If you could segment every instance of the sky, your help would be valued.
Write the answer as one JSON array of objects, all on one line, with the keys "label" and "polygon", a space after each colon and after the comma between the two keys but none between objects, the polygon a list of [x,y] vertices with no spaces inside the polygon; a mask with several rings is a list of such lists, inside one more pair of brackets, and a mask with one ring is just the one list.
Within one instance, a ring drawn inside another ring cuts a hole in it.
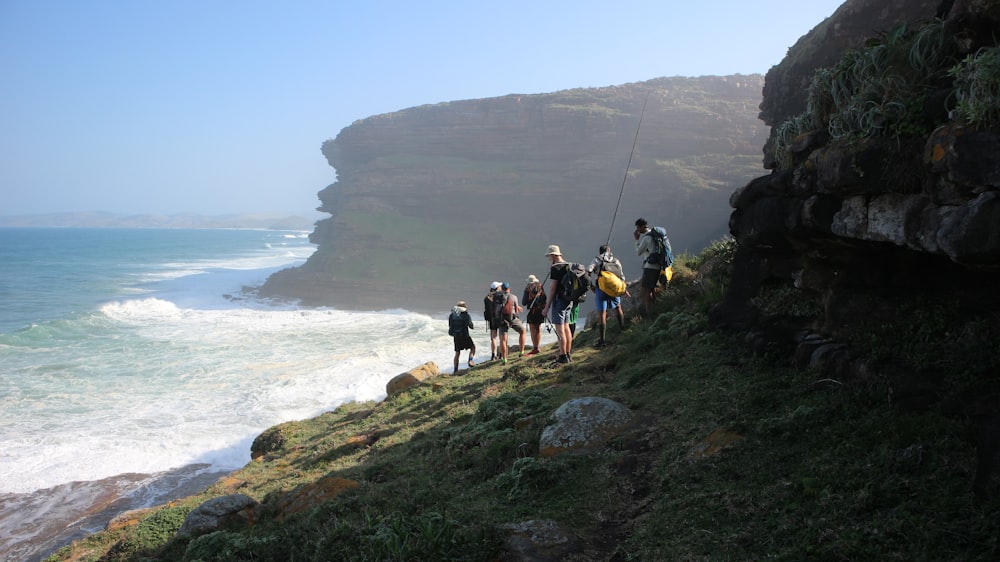
[{"label": "sky", "polygon": [[337,180],[320,151],[321,144],[358,119],[426,104],[507,95],[545,93],[571,88],[611,86],[662,77],[767,73],[799,38],[836,11],[843,0],[728,0],[688,2],[665,0],[510,0],[503,2],[416,0],[175,0],[155,2],[128,0],[0,0],[0,215],[98,211],[127,214],[197,214],[290,213],[319,218],[317,192]]}]

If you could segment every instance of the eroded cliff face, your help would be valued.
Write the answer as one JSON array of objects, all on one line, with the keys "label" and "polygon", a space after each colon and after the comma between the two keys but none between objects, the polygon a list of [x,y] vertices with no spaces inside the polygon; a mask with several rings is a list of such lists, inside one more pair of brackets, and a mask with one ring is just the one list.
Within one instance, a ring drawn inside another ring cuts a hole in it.
[{"label": "eroded cliff face", "polygon": [[[939,408],[977,420],[979,428],[990,428],[980,442],[980,467],[975,490],[983,493],[1000,491],[1000,433],[1000,384],[997,348],[1000,338],[1000,174],[1000,52],[1000,3],[996,0],[957,0],[932,6],[920,1],[879,3],[860,1],[848,3],[799,45],[808,45],[809,52],[790,52],[800,85],[810,66],[816,70],[805,88],[788,88],[789,74],[780,74],[774,87],[769,73],[762,110],[773,127],[765,160],[772,173],[754,180],[733,194],[730,230],[739,243],[734,275],[726,302],[712,313],[714,322],[746,329],[755,345],[793,353],[799,364],[842,382],[859,381],[883,389],[893,406]],[[837,29],[880,32],[856,37],[838,36]],[[904,28],[883,25],[905,22]]]},{"label": "eroded cliff face", "polygon": [[332,217],[319,222],[311,238],[319,248],[304,266],[275,274],[263,288],[264,294],[300,298],[303,302],[349,308],[399,308],[441,312],[460,299],[476,303],[492,280],[508,280],[519,292],[528,273],[544,278],[549,266],[543,255],[548,244],[560,244],[567,260],[587,263],[608,240],[633,278],[640,273],[631,235],[637,216],[667,228],[676,251],[695,251],[725,234],[728,194],[762,171],[760,149],[768,132],[756,117],[764,78],[757,76],[665,78],[621,86],[451,102],[413,108],[359,120],[322,145],[322,153],[337,172],[337,182],[320,191],[321,209]]}]

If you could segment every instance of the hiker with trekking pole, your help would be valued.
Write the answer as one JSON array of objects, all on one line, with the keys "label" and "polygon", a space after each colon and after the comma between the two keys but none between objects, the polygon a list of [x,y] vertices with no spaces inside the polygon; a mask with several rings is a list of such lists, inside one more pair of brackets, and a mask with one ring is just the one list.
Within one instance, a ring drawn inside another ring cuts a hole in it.
[{"label": "hiker with trekking pole", "polygon": [[526,355],[531,356],[540,353],[539,349],[541,337],[541,324],[546,320],[543,311],[546,302],[546,298],[544,288],[544,283],[548,278],[540,282],[535,275],[531,274],[526,280],[527,284],[522,295],[522,301],[527,307],[526,323],[528,324],[532,345],[532,350]]}]

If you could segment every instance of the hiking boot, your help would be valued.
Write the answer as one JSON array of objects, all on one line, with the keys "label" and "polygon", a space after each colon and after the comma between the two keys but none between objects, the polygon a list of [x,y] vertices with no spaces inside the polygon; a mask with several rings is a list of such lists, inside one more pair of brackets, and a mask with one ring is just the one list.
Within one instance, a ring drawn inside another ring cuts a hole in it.
[{"label": "hiking boot", "polygon": [[602,348],[606,346],[607,344],[605,340],[604,339],[600,339],[595,345],[595,347],[600,348]]}]

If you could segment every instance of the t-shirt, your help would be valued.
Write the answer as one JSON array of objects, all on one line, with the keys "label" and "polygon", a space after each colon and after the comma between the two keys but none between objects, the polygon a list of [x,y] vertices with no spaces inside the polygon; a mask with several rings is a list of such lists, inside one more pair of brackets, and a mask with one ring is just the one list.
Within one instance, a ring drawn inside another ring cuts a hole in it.
[{"label": "t-shirt", "polygon": [[556,282],[557,286],[559,282],[564,276],[568,269],[568,262],[559,262],[551,266],[549,276],[552,281]]},{"label": "t-shirt", "polygon": [[554,282],[557,289],[553,292],[551,305],[555,305],[555,301],[559,301],[562,304],[567,305],[569,304],[560,300],[558,294],[558,288],[562,279],[568,272],[570,263],[566,262],[559,262],[552,265],[550,269],[549,277]]}]

